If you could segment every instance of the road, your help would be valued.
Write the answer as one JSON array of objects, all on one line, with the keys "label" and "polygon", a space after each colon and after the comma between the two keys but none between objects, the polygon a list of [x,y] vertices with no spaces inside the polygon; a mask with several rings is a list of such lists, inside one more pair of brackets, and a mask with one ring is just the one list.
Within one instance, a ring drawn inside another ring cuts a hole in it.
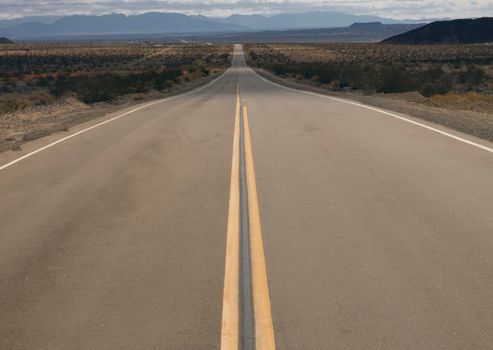
[{"label": "road", "polygon": [[[241,343],[243,348],[272,349],[274,340],[277,349],[492,349],[493,337],[493,144],[438,127],[346,102],[283,88],[266,81],[245,66],[240,47],[236,47],[233,67],[216,81],[194,92],[114,114],[25,145],[21,151],[0,153],[0,349],[234,349]],[[246,339],[249,315],[254,339]]]}]

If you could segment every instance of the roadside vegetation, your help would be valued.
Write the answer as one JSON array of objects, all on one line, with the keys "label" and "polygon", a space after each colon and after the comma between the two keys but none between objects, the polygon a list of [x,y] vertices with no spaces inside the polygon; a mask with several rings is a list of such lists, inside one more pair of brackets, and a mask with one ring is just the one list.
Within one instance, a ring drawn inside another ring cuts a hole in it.
[{"label": "roadside vegetation", "polygon": [[[485,45],[469,46],[402,46],[375,44],[315,44],[311,45],[250,45],[247,50],[250,64],[270,71],[277,75],[306,81],[333,90],[359,90],[369,93],[398,93],[416,91],[427,97],[454,92],[458,93],[471,91],[493,93],[493,77],[488,74],[493,65],[493,47]],[[315,55],[310,55],[315,50]]]},{"label": "roadside vegetation", "polygon": [[[382,107],[396,110],[446,125],[493,141],[493,45],[398,45],[365,43],[367,44],[255,44],[246,46],[247,62],[252,66],[263,70],[292,83],[306,85],[310,88],[359,100],[366,103],[375,103]],[[431,108],[440,108],[446,110],[441,112],[441,116],[435,117]],[[465,111],[479,114],[463,116],[454,112]]]},{"label": "roadside vegetation", "polygon": [[85,103],[110,102],[123,95],[135,93],[144,93],[154,90],[166,92],[175,85],[208,76],[227,67],[230,63],[230,48],[225,46],[179,45],[39,45],[31,44],[27,45],[8,45],[0,47],[0,113],[25,108],[31,105],[42,105],[64,96],[74,97]]},{"label": "roadside vegetation", "polygon": [[33,138],[32,134],[43,136],[35,129],[44,128],[47,132],[55,126],[65,128],[68,118],[71,125],[90,118],[89,114],[100,115],[102,110],[152,98],[158,98],[196,85],[205,80],[214,76],[231,65],[232,45],[206,45],[184,44],[169,45],[151,44],[14,44],[0,46],[0,151],[10,145],[17,144],[20,138]]}]

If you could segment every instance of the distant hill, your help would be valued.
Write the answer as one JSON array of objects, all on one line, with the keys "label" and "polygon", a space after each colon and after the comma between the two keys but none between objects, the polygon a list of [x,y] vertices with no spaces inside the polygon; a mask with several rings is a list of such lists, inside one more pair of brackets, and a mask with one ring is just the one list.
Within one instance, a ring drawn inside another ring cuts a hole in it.
[{"label": "distant hill", "polygon": [[484,17],[476,19],[463,19],[447,21],[439,21],[431,23],[417,29],[385,39],[383,43],[404,44],[456,44],[460,43],[465,44],[493,42],[493,18]]},{"label": "distant hill", "polygon": [[187,16],[183,14],[175,13],[147,13],[140,15],[126,16],[122,14],[115,14],[99,16],[95,16],[77,15],[65,17],[52,23],[29,22],[21,23],[11,27],[0,29],[0,35],[8,36],[14,38],[35,38],[55,36],[67,36],[131,34],[160,33],[182,33],[205,32],[232,31],[245,29],[237,25],[233,24],[222,23],[194,16]]},{"label": "distant hill", "polygon": [[224,34],[218,34],[206,36],[198,36],[199,39],[212,42],[236,42],[240,43],[247,42],[268,42],[272,43],[281,42],[291,43],[302,42],[378,42],[385,38],[409,31],[425,24],[383,24],[379,22],[372,22],[370,23],[355,23],[346,27],[296,30],[274,31],[248,32]]},{"label": "distant hill", "polygon": [[17,18],[11,19],[1,19],[0,22],[0,28],[5,28],[24,23],[33,22],[35,22],[49,24],[53,23],[62,18],[64,17],[62,16],[28,16],[26,17]]},{"label": "distant hill", "polygon": [[12,42],[10,39],[4,37],[0,37],[0,44],[13,44],[13,40]]}]

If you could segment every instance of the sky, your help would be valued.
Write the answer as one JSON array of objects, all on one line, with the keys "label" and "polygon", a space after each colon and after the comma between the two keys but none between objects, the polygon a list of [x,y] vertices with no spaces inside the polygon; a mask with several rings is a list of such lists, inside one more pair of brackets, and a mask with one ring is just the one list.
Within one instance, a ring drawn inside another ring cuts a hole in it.
[{"label": "sky", "polygon": [[290,12],[299,12],[313,10],[320,10],[341,11],[354,14],[369,14],[392,18],[402,19],[441,18],[458,18],[488,16],[493,16],[493,0],[462,0],[448,1],[432,0],[428,1],[410,0],[399,1],[391,0],[370,1],[366,0],[73,0],[0,0],[0,18],[11,18],[36,15],[103,14],[114,13],[135,14],[153,11],[168,12],[179,12],[189,14],[198,14],[221,17],[235,13],[246,14],[272,14]]}]

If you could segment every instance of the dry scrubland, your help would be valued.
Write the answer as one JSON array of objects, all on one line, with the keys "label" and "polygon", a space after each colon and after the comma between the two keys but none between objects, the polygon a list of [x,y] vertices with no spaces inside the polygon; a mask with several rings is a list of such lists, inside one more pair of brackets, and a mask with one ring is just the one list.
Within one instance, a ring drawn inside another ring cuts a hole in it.
[{"label": "dry scrubland", "polygon": [[124,105],[151,98],[161,97],[199,84],[230,66],[232,46],[226,45],[162,45],[140,44],[19,44],[0,46],[0,151],[18,146],[21,142],[48,134],[105,113]]},{"label": "dry scrubland", "polygon": [[416,45],[352,44],[256,44],[246,46],[247,59],[250,65],[264,70],[280,78],[286,79],[292,84],[303,84],[311,89],[353,99],[398,111],[445,125],[493,141],[493,45]]}]

